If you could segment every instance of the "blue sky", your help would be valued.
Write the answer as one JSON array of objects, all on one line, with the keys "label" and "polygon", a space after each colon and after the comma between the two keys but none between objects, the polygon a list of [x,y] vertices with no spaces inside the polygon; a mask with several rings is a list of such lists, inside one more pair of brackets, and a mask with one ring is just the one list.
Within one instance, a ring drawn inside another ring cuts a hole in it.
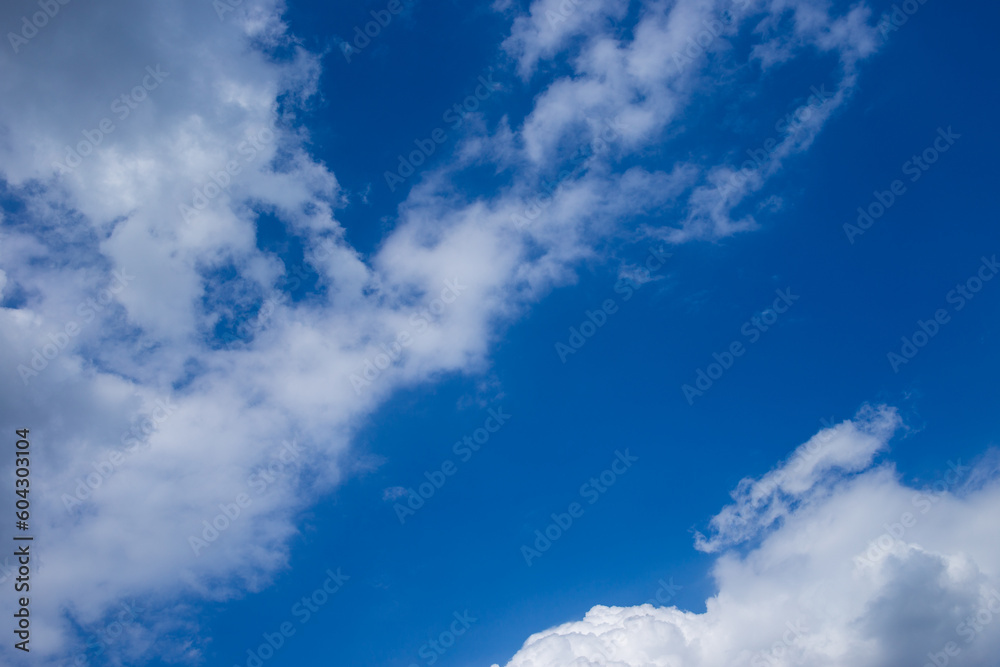
[{"label": "blue sky", "polygon": [[[9,664],[170,664],[243,665],[294,665],[569,665],[642,664],[838,664],[918,664],[956,640],[967,665],[989,665],[1000,635],[989,623],[966,645],[958,626],[1000,583],[1000,547],[991,531],[998,510],[996,398],[1000,281],[990,281],[1000,245],[988,199],[996,177],[994,6],[926,0],[898,30],[878,29],[888,2],[585,2],[568,17],[569,35],[545,35],[547,1],[469,5],[420,1],[393,17],[366,48],[345,54],[344,42],[387,3],[246,2],[220,20],[209,8],[115,9],[113,25],[139,24],[144,45],[102,24],[92,8],[71,6],[0,64],[23,95],[0,115],[5,134],[0,245],[6,428],[30,421],[46,451],[37,463],[40,600],[31,660],[5,645]],[[973,469],[870,575],[824,565],[828,553],[857,554],[957,462]],[[173,74],[71,174],[53,172],[51,157],[107,113],[105,103],[158,61]],[[79,338],[31,377],[19,369],[123,265],[138,276]],[[165,396],[178,406],[79,508],[66,508],[65,493]],[[244,172],[186,226],[175,204],[236,158]],[[684,60],[684,75],[662,77],[700,26],[731,5],[741,18],[734,28]],[[750,184],[719,209],[717,191],[755,150],[781,143],[786,153],[750,170]],[[79,30],[109,35],[107,51],[67,65],[70,11],[88,17]],[[511,216],[568,164],[572,173],[537,219],[512,232]],[[201,554],[189,539],[241,492],[252,500]],[[433,154],[393,190],[384,175],[440,128]],[[574,502],[583,513],[528,564],[523,550]],[[329,580],[328,570],[348,578],[303,624],[293,606]],[[772,654],[785,622],[809,622],[811,639],[786,644],[799,663]],[[292,438],[303,452],[271,482],[250,484]],[[828,450],[802,479],[786,462],[808,440]],[[389,368],[364,370],[403,331],[413,346]],[[143,610],[97,652],[122,600],[135,600]],[[849,226],[898,181],[891,205],[860,235]],[[401,524],[398,508],[430,477],[445,481]],[[498,413],[511,416],[476,451],[458,446]],[[903,365],[890,363],[922,323],[935,334]],[[278,137],[251,159],[235,148],[265,125]],[[479,89],[485,99],[458,124],[444,114]],[[466,288],[417,326],[448,281]],[[583,345],[560,358],[590,314],[601,323]],[[259,649],[285,622],[296,631],[266,656]],[[824,585],[844,589],[823,602],[790,599]],[[743,491],[769,478],[783,490],[753,501]],[[606,146],[593,141],[613,117],[622,129]],[[427,643],[458,626],[464,631],[439,652]],[[640,272],[651,252],[670,255],[651,275]],[[74,66],[92,74],[91,86],[69,83]],[[913,157],[937,158],[914,181]],[[2,12],[15,27],[31,3]],[[631,53],[629,67],[615,69],[614,48]],[[63,95],[70,110],[37,112]],[[112,55],[136,66],[98,69]],[[665,581],[678,587],[648,608]],[[784,140],[798,112],[798,143]],[[59,72],[47,88],[36,81],[40,72]]]}]

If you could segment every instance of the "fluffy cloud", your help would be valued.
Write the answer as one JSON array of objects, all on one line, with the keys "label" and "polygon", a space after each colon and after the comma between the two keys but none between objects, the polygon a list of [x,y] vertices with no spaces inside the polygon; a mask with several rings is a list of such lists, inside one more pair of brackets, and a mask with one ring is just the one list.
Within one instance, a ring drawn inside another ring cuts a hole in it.
[{"label": "fluffy cloud", "polygon": [[[958,461],[942,462],[942,478],[924,489],[905,485],[888,462],[872,466],[873,456],[884,449],[900,422],[892,409],[864,409],[855,419],[824,430],[797,449],[788,461],[758,479],[745,479],[733,493],[735,502],[711,520],[717,534],[699,546],[721,552],[712,569],[717,588],[702,614],[649,605],[627,608],[596,606],[581,619],[531,636],[507,667],[623,667],[655,665],[659,667],[773,667],[791,665],[886,667],[893,665],[993,664],[1000,648],[1000,551],[997,534],[987,525],[1000,509],[1000,458],[993,450],[972,466]],[[722,546],[753,539],[753,547],[743,552]]]},{"label": "fluffy cloud", "polygon": [[[0,51],[0,150],[6,208],[0,233],[0,367],[5,372],[3,429],[30,427],[38,453],[33,474],[40,580],[54,594],[38,600],[33,635],[53,660],[78,648],[77,630],[98,626],[123,600],[140,597],[146,610],[128,650],[148,650],[176,614],[179,595],[218,599],[261,588],[285,565],[295,512],[340,482],[354,426],[397,388],[483,368],[499,327],[556,287],[573,281],[575,268],[610,240],[635,234],[622,221],[672,212],[649,236],[672,241],[720,236],[753,226],[728,214],[814,136],[850,89],[855,64],[872,50],[863,8],[837,17],[821,2],[723,3],[687,0],[645,3],[628,38],[619,30],[625,7],[621,2],[536,3],[514,23],[505,47],[524,76],[533,76],[541,59],[564,60],[571,73],[548,76],[527,118],[472,132],[448,164],[426,176],[400,207],[398,225],[367,260],[346,243],[335,213],[346,203],[335,176],[307,152],[308,133],[296,116],[317,88],[319,57],[302,49],[281,20],[285,5],[278,0],[258,0],[218,13],[219,3],[183,2],[157,6],[116,0],[96,7],[70,2],[25,41]],[[730,167],[667,159],[656,165],[624,164],[681,132],[691,100],[719,92],[706,83],[737,61],[728,41],[739,31],[756,35],[757,50],[739,65],[776,71],[782,61],[812,51],[837,54],[837,94],[817,113],[789,124],[769,162],[738,193],[719,198],[704,188]],[[290,267],[257,245],[257,220],[266,213],[301,240],[318,288],[308,300],[289,299]],[[509,185],[475,199],[454,191],[453,174],[486,163],[512,173]],[[214,540],[210,526],[242,493],[252,499]],[[22,26],[22,11],[9,2],[0,9],[0,26]],[[262,489],[250,481],[267,469],[282,471]],[[790,34],[778,18],[795,15]],[[196,657],[198,646],[170,647]]]}]

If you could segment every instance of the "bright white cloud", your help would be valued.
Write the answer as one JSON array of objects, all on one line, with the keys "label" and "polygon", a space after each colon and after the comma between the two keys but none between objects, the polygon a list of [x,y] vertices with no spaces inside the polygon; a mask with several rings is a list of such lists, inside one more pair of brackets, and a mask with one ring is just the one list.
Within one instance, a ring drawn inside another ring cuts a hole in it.
[{"label": "bright white cloud", "polygon": [[[902,482],[890,464],[872,465],[874,454],[884,450],[900,422],[892,409],[864,409],[855,419],[822,431],[796,450],[789,460],[757,480],[745,479],[733,493],[736,502],[711,521],[719,534],[705,545],[721,552],[712,569],[718,592],[707,601],[704,614],[647,605],[627,608],[596,606],[583,618],[531,636],[507,667],[708,667],[801,665],[879,667],[934,664],[992,665],[1000,648],[1000,540],[987,525],[1000,509],[1000,456],[993,450],[972,466],[958,461],[942,462],[942,478],[927,488],[914,488]],[[721,549],[721,544],[755,539],[749,551]],[[791,499],[775,510],[778,496]]]},{"label": "bright white cloud", "polygon": [[[394,390],[450,373],[482,370],[498,328],[557,285],[572,282],[579,262],[596,258],[599,244],[622,234],[621,221],[682,206],[690,212],[650,235],[676,240],[730,234],[751,225],[729,221],[729,210],[762,185],[784,157],[805,148],[849,87],[851,67],[871,50],[864,10],[833,17],[822,2],[722,3],[689,0],[644,4],[629,38],[620,29],[625,3],[584,1],[551,25],[547,12],[566,10],[544,0],[516,19],[505,47],[528,77],[544,58],[566,57],[573,73],[548,80],[526,120],[468,137],[451,163],[426,175],[400,209],[399,224],[367,262],[348,244],[334,214],[345,202],[335,176],[306,152],[307,131],[295,120],[299,105],[315,92],[321,64],[286,32],[281,0],[247,2],[221,16],[205,1],[151,5],[120,0],[99,7],[71,2],[16,51],[0,48],[0,165],[13,194],[25,202],[26,213],[5,219],[0,238],[0,288],[9,307],[0,309],[3,427],[29,426],[43,447],[35,472],[42,582],[56,594],[39,599],[34,623],[39,650],[62,656],[74,648],[74,627],[93,628],[124,600],[139,596],[146,609],[132,646],[137,651],[174,617],[179,594],[219,599],[262,587],[286,562],[295,511],[338,483],[353,428]],[[828,108],[790,126],[764,175],[720,204],[702,189],[722,170],[680,160],[661,169],[619,168],[619,159],[664,143],[679,127],[692,98],[716,92],[707,85],[736,30],[759,30],[757,60],[770,66],[809,48],[840,53],[842,86]],[[309,302],[291,303],[278,288],[287,268],[255,245],[258,210],[271,210],[303,243],[324,292]],[[515,173],[509,188],[471,200],[453,193],[451,172],[486,161]],[[253,500],[208,548],[193,548],[191,540],[242,492]],[[240,311],[254,324],[243,341],[220,348],[211,331],[226,314]],[[260,492],[248,480],[281,457],[285,440],[301,452]],[[0,26],[20,25],[21,12],[11,2],[0,8]],[[766,19],[796,11],[792,35]],[[703,29],[711,34],[706,46],[684,52]],[[197,645],[176,650],[196,656]]]}]

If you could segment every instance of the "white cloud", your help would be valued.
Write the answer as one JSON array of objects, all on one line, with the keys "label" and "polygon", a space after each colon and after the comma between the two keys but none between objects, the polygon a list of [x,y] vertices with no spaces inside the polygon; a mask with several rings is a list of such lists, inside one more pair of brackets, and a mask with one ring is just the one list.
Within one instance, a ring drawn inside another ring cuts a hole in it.
[{"label": "white cloud", "polygon": [[[524,122],[471,136],[443,169],[427,173],[400,209],[398,225],[368,260],[347,244],[335,212],[346,203],[335,176],[306,152],[308,134],[295,115],[316,90],[321,62],[287,34],[281,0],[247,1],[220,19],[210,2],[153,5],[121,1],[69,4],[17,52],[0,48],[0,163],[12,196],[24,202],[25,212],[5,215],[0,238],[1,288],[7,307],[0,310],[3,428],[30,426],[40,448],[34,476],[41,582],[57,594],[38,599],[34,620],[38,654],[54,658],[78,648],[75,627],[94,628],[124,599],[137,595],[148,610],[137,623],[152,633],[134,642],[154,641],[184,594],[220,599],[261,588],[285,565],[295,512],[339,482],[351,434],[359,422],[396,389],[452,373],[484,370],[491,344],[506,323],[557,285],[570,283],[581,261],[600,259],[597,248],[610,238],[632,234],[621,221],[684,205],[696,210],[701,165],[680,160],[661,169],[619,166],[619,159],[659,145],[679,127],[692,97],[710,94],[708,53],[727,53],[728,28],[682,68],[672,67],[688,36],[726,4],[689,0],[644,5],[631,39],[619,31],[624,3],[582,2],[565,21],[547,22],[553,3],[541,0],[515,22],[507,47],[524,73],[569,48],[572,73],[549,80]],[[302,241],[323,292],[299,304],[280,297],[287,266],[255,246],[257,211],[270,210]],[[846,64],[864,55],[862,13],[836,18],[819,8],[780,47],[838,51]],[[452,172],[486,161],[514,170],[511,187],[476,198],[453,191]],[[189,540],[241,493],[255,494],[219,538],[196,554]],[[258,493],[249,479],[274,461],[286,439],[302,448],[302,457]],[[226,313],[241,310],[255,323],[245,341],[222,347],[211,333]],[[725,223],[732,201],[717,212],[723,222],[706,229],[681,217],[672,224],[688,238],[727,234],[744,227]],[[537,215],[523,230],[511,223],[532,206],[544,182],[552,186]],[[806,147],[827,113],[782,146]],[[20,12],[9,3],[0,8],[0,26],[20,25]],[[174,406],[169,418],[150,421],[160,400]],[[68,512],[63,497],[77,493],[89,496]],[[114,271],[134,276],[111,294]],[[120,455],[124,461],[102,476],[102,463]],[[390,366],[380,361],[407,334]],[[778,27],[767,27],[766,40],[781,40]],[[779,14],[794,5],[772,3]]]},{"label": "white cloud", "polygon": [[700,533],[696,534],[696,546],[702,551],[715,552],[742,542],[787,516],[804,495],[816,493],[819,484],[831,479],[835,473],[849,474],[869,468],[874,458],[887,444],[888,438],[898,426],[900,421],[895,411],[884,407],[878,409],[866,407],[853,420],[825,429],[795,450],[787,461],[758,480],[745,477],[731,494],[736,503],[727,506],[711,520],[712,536],[707,539]]},{"label": "white cloud", "polygon": [[[708,545],[721,552],[712,569],[718,593],[707,600],[704,614],[647,605],[627,608],[596,606],[583,618],[531,636],[509,663],[508,667],[624,667],[656,665],[662,667],[753,667],[795,665],[880,667],[931,664],[931,659],[967,665],[992,665],[1000,648],[1000,551],[997,534],[987,525],[1000,509],[1000,458],[993,450],[970,469],[957,461],[943,462],[942,478],[928,488],[914,488],[902,482],[890,464],[872,466],[873,455],[884,450],[899,422],[894,411],[884,408],[862,410],[857,418],[821,432],[798,449],[789,460],[758,480],[744,480],[733,494],[737,502],[712,520],[719,533]],[[748,551],[723,550],[721,545],[755,539]],[[775,510],[778,495],[795,499]],[[740,513],[746,523],[732,521]]]},{"label": "white cloud", "polygon": [[[764,187],[788,159],[807,150],[837,108],[850,98],[856,83],[857,65],[876,50],[875,26],[869,23],[872,12],[862,3],[838,16],[828,3],[815,0],[727,1],[687,0],[641,3],[635,25],[622,25],[626,8],[618,2],[534,1],[527,15],[517,18],[505,46],[525,77],[534,71],[539,59],[566,49],[565,61],[572,75],[553,78],[541,92],[518,134],[498,133],[497,140],[506,145],[493,151],[529,174],[550,178],[569,161],[579,145],[591,144],[611,125],[618,131],[609,151],[597,163],[614,165],[617,160],[665,142],[684,129],[691,101],[701,95],[723,92],[736,74],[761,67],[763,76],[776,73],[784,61],[821,54],[837,55],[838,67],[817,77],[816,86],[832,78],[837,83],[821,103],[807,102],[793,112],[795,119],[774,136],[765,161],[743,175],[744,156],[731,163],[729,155],[718,155],[716,163],[678,161],[676,169],[702,171],[702,180],[686,197],[686,215],[648,233],[677,244],[694,238],[716,238],[755,228],[756,220],[746,212],[734,220],[731,212]],[[753,38],[749,62],[739,62],[734,45],[736,35]],[[565,21],[550,20],[558,7],[571,18]],[[613,188],[606,179],[600,189]]]},{"label": "white cloud", "polygon": [[600,31],[604,24],[623,19],[629,4],[626,0],[537,0],[531,4],[527,15],[518,16],[514,19],[510,35],[503,45],[506,51],[517,58],[519,71],[526,79],[532,74],[540,59],[551,57],[561,50],[572,37],[582,35],[589,35]]}]

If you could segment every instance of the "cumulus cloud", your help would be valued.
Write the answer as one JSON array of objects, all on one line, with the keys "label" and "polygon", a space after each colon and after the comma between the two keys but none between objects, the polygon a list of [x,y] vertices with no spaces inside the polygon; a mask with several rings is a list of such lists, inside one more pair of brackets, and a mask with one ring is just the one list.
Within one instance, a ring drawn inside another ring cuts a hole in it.
[{"label": "cumulus cloud", "polygon": [[[505,48],[527,78],[543,59],[559,60],[571,71],[548,75],[525,119],[504,118],[493,133],[479,125],[441,169],[427,173],[399,208],[398,223],[370,258],[350,246],[335,215],[347,202],[335,176],[308,152],[308,131],[297,118],[317,89],[321,61],[288,33],[281,0],[254,0],[222,13],[211,3],[189,1],[157,6],[116,0],[96,7],[71,2],[15,49],[0,49],[0,158],[6,207],[0,232],[0,361],[5,429],[30,426],[38,453],[34,471],[41,582],[56,594],[39,599],[33,618],[38,647],[54,660],[79,649],[79,633],[102,623],[124,601],[137,596],[145,609],[132,648],[158,646],[182,596],[219,600],[262,588],[286,563],[296,512],[331,489],[350,470],[349,441],[360,420],[400,387],[484,369],[499,328],[557,286],[572,282],[580,262],[599,259],[608,241],[636,236],[623,220],[662,216],[648,235],[673,241],[727,235],[750,225],[730,223],[728,212],[767,179],[724,200],[706,226],[699,211],[715,206],[700,189],[720,171],[688,159],[649,165],[624,163],[680,133],[692,99],[717,92],[705,83],[733,62],[729,39],[740,31],[757,36],[755,58],[773,72],[781,62],[813,49],[838,54],[839,91],[849,88],[854,65],[871,50],[864,10],[838,17],[820,2],[726,3],[690,0],[645,3],[630,31],[620,31],[625,3],[582,2],[550,24],[548,12],[566,9],[540,0],[515,19]],[[316,280],[308,299],[290,298],[291,267],[258,244],[258,222],[270,215],[305,248],[304,266]],[[483,163],[512,173],[509,185],[478,197],[455,192],[453,174]],[[774,173],[783,157],[804,149],[844,94],[821,113],[790,126],[764,176]],[[213,540],[212,523],[243,494],[250,500]],[[9,2],[0,9],[0,25],[21,26],[21,10]],[[708,544],[721,544],[739,533],[721,518]],[[795,11],[791,35],[774,20]],[[196,659],[198,644],[169,648]],[[765,504],[789,515],[783,500],[774,497]],[[703,46],[688,41],[705,30],[711,39]]]},{"label": "cumulus cloud", "polygon": [[[662,667],[765,667],[791,665],[886,667],[898,665],[993,664],[1000,647],[1000,551],[996,532],[985,526],[1000,509],[1000,457],[993,449],[973,464],[943,460],[941,478],[927,487],[904,484],[890,463],[873,464],[873,455],[885,450],[900,421],[893,410],[881,407],[862,410],[855,419],[822,431],[796,450],[789,460],[757,480],[745,479],[733,493],[736,502],[712,520],[717,535],[699,545],[720,553],[712,569],[717,593],[707,600],[704,614],[646,605],[627,608],[596,606],[581,619],[532,635],[507,667],[623,667],[656,665]],[[752,548],[742,551],[723,546],[753,539]]]}]

